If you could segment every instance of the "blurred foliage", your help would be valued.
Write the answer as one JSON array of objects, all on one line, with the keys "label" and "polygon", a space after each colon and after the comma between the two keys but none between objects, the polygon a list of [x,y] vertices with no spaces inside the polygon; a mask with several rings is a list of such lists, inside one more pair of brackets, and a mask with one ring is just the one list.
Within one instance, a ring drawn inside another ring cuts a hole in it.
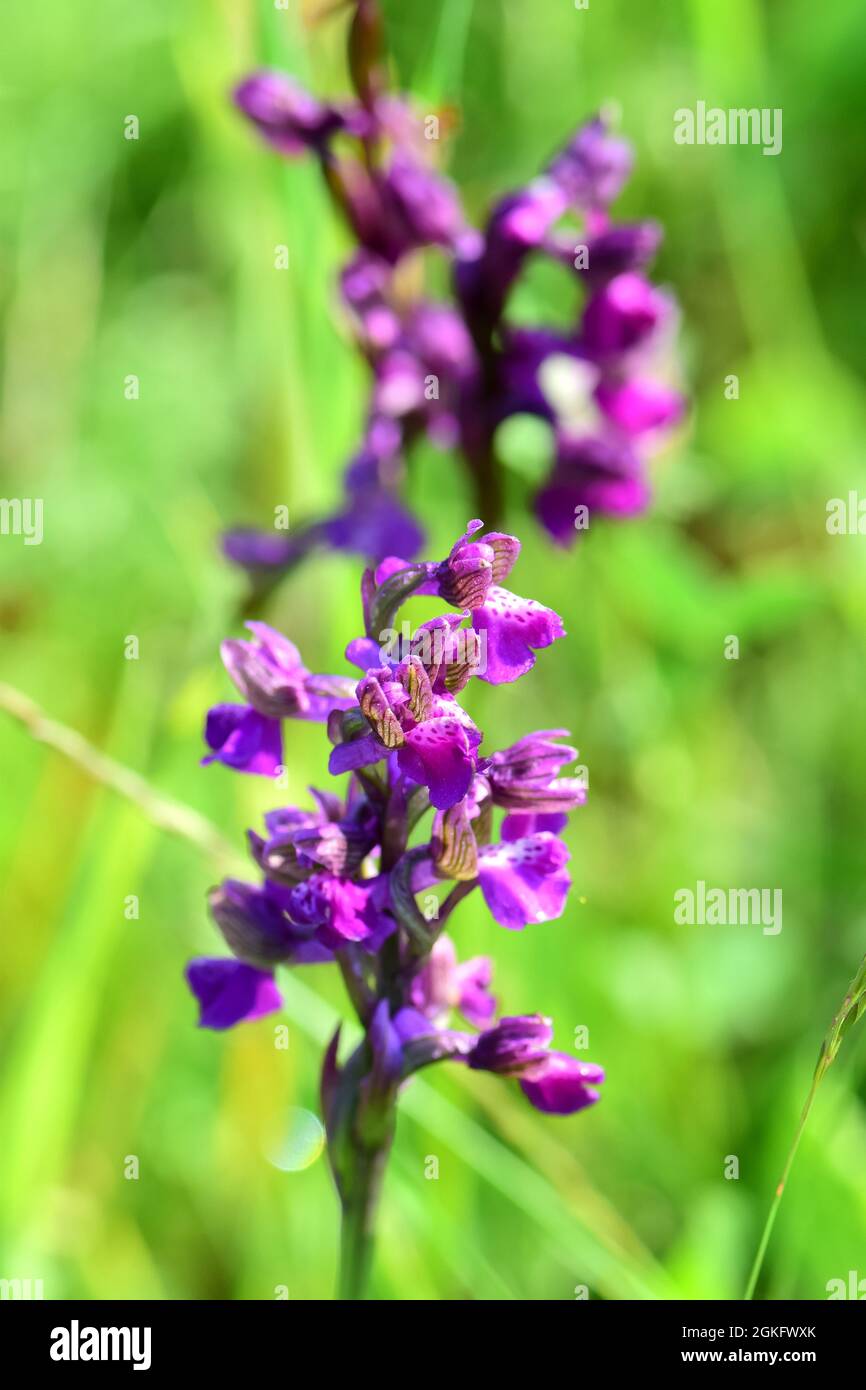
[{"label": "blurred foliage", "polygon": [[[570,1120],[544,1119],[497,1078],[442,1067],[408,1090],[385,1196],[373,1291],[376,1298],[571,1299],[578,1284],[605,1298],[739,1296],[824,1033],[864,949],[866,796],[864,539],[826,534],[826,501],[866,487],[863,456],[866,207],[862,171],[865,35],[856,5],[769,0],[608,0],[577,11],[570,0],[390,0],[385,6],[397,80],[427,110],[447,109],[456,130],[442,157],[477,217],[491,198],[527,179],[582,117],[613,101],[638,161],[621,209],[666,225],[658,275],[678,293],[694,419],[655,467],[656,501],[643,521],[595,527],[572,555],[555,555],[527,513],[528,482],[512,474],[508,523],[526,542],[515,586],[564,612],[570,633],[516,690],[473,691],[472,710],[495,747],[536,726],[569,725],[590,771],[590,803],[572,819],[575,889],[563,922],[511,935],[469,900],[455,932],[463,952],[491,951],[504,1009],[550,1013],[563,1048],[582,1024],[609,1076],[599,1108]],[[345,247],[310,165],[281,163],[250,136],[225,99],[230,84],[255,64],[284,65],[321,92],[345,92],[344,14],[250,0],[142,0],[133,6],[10,3],[4,16],[0,285],[3,313],[2,493],[45,498],[45,543],[0,539],[0,674],[162,789],[205,812],[236,844],[274,799],[267,783],[197,766],[203,707],[228,695],[217,642],[238,627],[243,583],[221,563],[216,536],[228,522],[265,522],[282,502],[298,517],[333,499],[361,420],[364,377],[335,309],[334,276]],[[336,1256],[336,1206],[324,1160],[286,1174],[265,1156],[293,1106],[315,1111],[320,1049],[342,997],[329,972],[302,972],[287,983],[288,1052],[275,1049],[272,1019],[220,1036],[197,1031],[181,972],[189,955],[214,949],[203,896],[217,869],[0,718],[2,928],[0,1276],[43,1277],[47,1297],[192,1298],[330,1297]],[[779,1215],[759,1293],[823,1299],[827,1280],[866,1270],[866,1064],[856,1032],[822,1088]],[[336,669],[357,621],[355,563],[323,556],[281,588],[270,607],[316,669]],[[714,105],[782,107],[784,152],[673,145],[672,112],[701,98]],[[673,892],[696,881],[783,889],[784,930],[674,925]],[[465,482],[450,458],[421,456],[411,490],[441,554],[468,517]],[[290,801],[323,776],[322,730],[292,728]],[[278,243],[290,247],[290,270],[273,269]],[[140,660],[123,659],[128,634],[140,637]],[[425,1155],[439,1157],[439,1181],[424,1179]],[[122,138],[127,115],[139,116],[140,139]],[[140,377],[140,400],[124,398],[126,375]],[[739,401],[723,394],[728,373],[740,377]],[[739,660],[723,658],[729,634],[740,637]],[[139,1180],[124,1178],[126,1156],[140,1158]],[[727,1155],[739,1157],[739,1180],[724,1178]]]}]

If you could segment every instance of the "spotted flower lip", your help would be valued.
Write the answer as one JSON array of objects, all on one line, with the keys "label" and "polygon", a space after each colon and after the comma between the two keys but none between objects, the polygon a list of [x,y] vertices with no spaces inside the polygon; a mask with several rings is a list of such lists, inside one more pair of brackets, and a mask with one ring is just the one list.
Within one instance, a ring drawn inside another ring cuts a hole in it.
[{"label": "spotted flower lip", "polygon": [[484,667],[478,670],[479,677],[491,684],[509,683],[526,674],[535,663],[535,653],[566,634],[561,619],[554,611],[531,599],[524,599],[501,586],[499,581],[509,576],[520,554],[520,543],[516,537],[504,533],[489,532],[476,537],[484,523],[477,519],[469,522],[466,532],[455,544],[446,560],[433,569],[428,591],[431,587],[450,603],[469,610],[472,628],[482,636],[486,653]]},{"label": "spotted flower lip", "polygon": [[487,846],[479,849],[478,882],[489,910],[496,921],[509,929],[519,929],[531,924],[555,920],[562,915],[571,881],[566,865],[571,857],[568,848],[556,835],[546,831],[534,833],[520,839]]},{"label": "spotted flower lip", "polygon": [[372,765],[385,759],[396,748],[400,770],[414,781],[428,787],[431,803],[440,809],[447,809],[465,796],[475,772],[476,762],[475,752],[481,740],[480,733],[452,696],[435,696],[428,717],[416,721],[404,700],[392,705],[381,691],[371,693],[370,680],[359,684],[368,718],[375,731],[366,737],[337,745],[330,754],[329,769],[334,775]]}]

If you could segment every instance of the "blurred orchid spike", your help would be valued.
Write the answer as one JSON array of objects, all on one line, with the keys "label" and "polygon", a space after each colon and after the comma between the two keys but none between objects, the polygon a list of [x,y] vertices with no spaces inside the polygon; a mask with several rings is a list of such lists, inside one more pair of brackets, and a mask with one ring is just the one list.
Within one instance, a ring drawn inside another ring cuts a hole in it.
[{"label": "blurred orchid spike", "polygon": [[[340,275],[342,299],[370,373],[369,400],[358,449],[345,466],[342,500],[331,515],[303,524],[287,537],[235,530],[224,538],[225,555],[245,568],[259,592],[321,545],[357,554],[375,563],[396,552],[410,560],[424,544],[424,528],[405,503],[408,460],[422,437],[460,459],[470,475],[480,509],[495,525],[504,505],[501,426],[515,416],[533,415],[549,429],[551,467],[532,500],[537,517],[554,543],[570,547],[597,517],[632,517],[649,504],[648,460],[683,417],[686,404],[676,382],[674,301],[647,278],[663,234],[656,222],[616,223],[610,212],[633,168],[629,142],[611,132],[610,112],[601,112],[582,125],[536,176],[496,201],[479,230],[469,224],[456,189],[433,164],[441,130],[415,115],[406,99],[387,92],[384,27],[378,0],[352,0],[348,39],[348,65],[356,100],[322,103],[280,72],[255,72],[236,87],[235,102],[270,146],[285,157],[315,156],[328,189],[358,248]],[[537,258],[557,265],[576,306],[572,323],[560,329],[516,320],[512,298]],[[423,290],[418,253],[433,250],[448,263],[450,295],[434,301]],[[452,595],[471,594],[484,579],[466,554],[464,573],[451,572]]]}]

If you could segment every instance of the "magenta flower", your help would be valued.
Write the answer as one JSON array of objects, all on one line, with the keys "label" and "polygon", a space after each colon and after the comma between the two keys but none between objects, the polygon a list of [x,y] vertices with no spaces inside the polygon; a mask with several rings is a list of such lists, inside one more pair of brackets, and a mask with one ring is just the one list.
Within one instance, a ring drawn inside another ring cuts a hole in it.
[{"label": "magenta flower", "polygon": [[234,100],[239,109],[253,122],[261,135],[283,155],[298,156],[309,150],[322,150],[336,133],[347,129],[350,123],[350,114],[320,103],[290,78],[279,72],[264,70],[254,74],[239,84],[234,91]]},{"label": "magenta flower", "polygon": [[234,880],[225,880],[221,886],[212,890],[209,896],[210,911],[228,946],[239,959],[260,967],[270,967],[278,963],[305,964],[319,963],[332,959],[330,952],[315,938],[314,933],[299,915],[293,914],[291,893],[274,882],[266,882],[261,888]]},{"label": "magenta flower", "polygon": [[246,625],[254,635],[254,641],[228,639],[222,643],[221,655],[229,675],[239,690],[259,713],[273,719],[288,717],[325,721],[334,708],[350,708],[352,703],[350,683],[344,677],[312,676],[303,665],[297,647],[280,633],[261,622],[250,622]]},{"label": "magenta flower", "polygon": [[297,648],[281,634],[261,622],[251,622],[246,625],[254,634],[255,641],[231,639],[224,641],[220,650],[227,670],[238,689],[250,701],[247,705],[219,704],[207,713],[204,738],[211,752],[201,760],[204,765],[218,761],[239,771],[274,777],[283,764],[280,718],[287,717],[324,721],[333,710],[352,707],[351,682],[344,678],[312,675],[303,667]]},{"label": "magenta flower", "polygon": [[459,965],[455,945],[444,932],[434,943],[425,964],[415,977],[411,986],[410,997],[413,1008],[428,1018],[439,1028],[445,1028],[453,1009],[457,1011],[474,1027],[482,1029],[488,1025],[496,1011],[496,1000],[489,992],[492,976],[492,963],[488,957],[476,956]]},{"label": "magenta flower", "polygon": [[561,1052],[551,1052],[546,1059],[526,1071],[520,1079],[521,1090],[535,1108],[546,1113],[561,1115],[573,1114],[595,1103],[599,1098],[598,1086],[605,1080],[605,1072],[596,1064],[581,1062]]},{"label": "magenta flower", "polygon": [[469,1067],[517,1078],[525,1095],[536,1108],[546,1113],[563,1115],[575,1113],[595,1103],[599,1098],[598,1087],[604,1080],[604,1070],[597,1065],[583,1062],[564,1053],[548,1050],[553,1033],[550,1021],[538,1015],[503,1018],[492,1028],[482,1033],[467,1059]]},{"label": "magenta flower", "polygon": [[515,811],[530,811],[535,814],[564,812],[584,803],[586,799],[586,786],[579,778],[558,777],[559,769],[577,758],[577,750],[553,741],[568,736],[567,730],[549,730],[527,735],[508,748],[493,754],[484,770],[495,804]]},{"label": "magenta flower", "polygon": [[661,322],[668,303],[643,277],[635,273],[623,273],[612,279],[590,299],[583,316],[582,346],[589,357],[598,362],[630,351],[645,341]]}]

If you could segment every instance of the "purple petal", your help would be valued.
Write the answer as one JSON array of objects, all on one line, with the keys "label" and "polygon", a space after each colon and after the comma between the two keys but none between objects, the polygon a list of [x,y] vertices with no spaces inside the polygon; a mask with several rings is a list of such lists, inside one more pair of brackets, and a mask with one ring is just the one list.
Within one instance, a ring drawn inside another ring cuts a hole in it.
[{"label": "purple petal", "polygon": [[456,968],[455,981],[458,991],[458,1010],[472,1026],[482,1029],[488,1026],[496,1011],[496,999],[488,992],[492,979],[492,964],[489,957],[480,956],[471,958]]},{"label": "purple petal", "polygon": [[331,774],[337,775],[379,762],[388,756],[388,751],[372,733],[358,739],[337,745],[330,754],[328,767]]},{"label": "purple petal", "polygon": [[532,1075],[523,1077],[520,1082],[522,1091],[537,1110],[553,1114],[572,1114],[595,1103],[599,1098],[597,1086],[604,1081],[604,1070],[595,1064],[581,1062],[564,1053],[552,1052],[545,1060],[532,1068]]},{"label": "purple petal", "polygon": [[548,173],[560,187],[575,207],[582,210],[604,208],[616,198],[631,170],[633,159],[632,150],[628,143],[609,134],[602,118],[595,118],[580,128],[566,147],[549,166]]},{"label": "purple petal", "polygon": [[478,879],[487,905],[495,919],[502,925],[512,929],[522,928],[530,923],[554,920],[562,914],[571,880],[565,866],[571,855],[562,841],[550,833],[538,833],[520,840],[487,846],[479,851]]},{"label": "purple petal", "polygon": [[547,813],[523,812],[512,812],[504,817],[500,830],[501,840],[508,842],[513,842],[540,832],[549,832],[557,835],[568,823],[568,814],[564,812]]},{"label": "purple petal", "polygon": [[399,150],[394,156],[385,180],[384,191],[393,203],[395,212],[404,222],[409,243],[418,245],[433,244],[449,245],[455,242],[464,228],[463,214],[453,185],[411,158],[405,150]]},{"label": "purple petal", "polygon": [[347,941],[361,941],[371,934],[363,915],[367,906],[370,889],[325,873],[317,873],[290,890],[288,900],[289,909],[293,921],[304,926],[320,928],[319,936],[329,947],[337,948]]},{"label": "purple petal", "polygon": [[387,1089],[399,1078],[402,1067],[402,1045],[400,1036],[390,1018],[388,1003],[383,998],[374,1011],[368,1032],[368,1040],[372,1053],[373,1067],[370,1079],[374,1089]]},{"label": "purple petal", "polygon": [[628,440],[561,434],[558,440],[556,464],[548,482],[536,498],[536,509],[542,522],[556,541],[567,545],[573,543],[582,532],[575,524],[578,507],[586,507],[590,523],[597,513],[618,516],[632,515],[644,509],[649,498],[642,461]]},{"label": "purple petal", "polygon": [[187,981],[200,1006],[199,1026],[220,1030],[228,1028],[241,1021],[252,1021],[282,1007],[282,998],[271,974],[243,962],[227,958],[198,958],[191,961],[186,968]]},{"label": "purple petal", "polygon": [[419,1037],[425,1037],[436,1031],[434,1023],[424,1014],[412,1007],[405,1007],[398,1011],[393,1020],[393,1026],[400,1040],[404,1043],[409,1042]]},{"label": "purple petal", "polygon": [[398,763],[403,773],[428,788],[432,805],[440,810],[446,810],[465,796],[474,775],[474,762],[464,726],[454,717],[440,717],[425,721],[407,733],[405,745],[399,750]]},{"label": "purple petal", "polygon": [[540,1014],[503,1017],[492,1027],[481,1033],[468,1060],[471,1069],[488,1070],[501,1075],[523,1074],[528,1067],[541,1065],[546,1060],[553,1033],[551,1021]]},{"label": "purple petal", "polygon": [[250,528],[237,528],[224,534],[222,538],[222,548],[226,558],[248,569],[257,570],[284,569],[298,552],[297,542],[287,537]]},{"label": "purple petal", "polygon": [[389,493],[380,488],[357,496],[345,511],[332,518],[324,527],[327,540],[333,548],[376,560],[397,552],[413,557],[423,542],[425,534],[412,515]]},{"label": "purple petal", "polygon": [[535,650],[547,647],[565,634],[561,618],[556,613],[533,600],[522,598],[499,586],[491,586],[482,606],[472,612],[472,625],[475,630],[486,633],[486,667],[478,671],[480,678],[492,684],[506,683],[517,679],[531,669],[535,662]]},{"label": "purple petal", "polygon": [[659,324],[667,309],[667,303],[659,292],[639,274],[628,272],[614,278],[591,298],[585,309],[582,327],[582,342],[587,352],[593,357],[603,357],[628,351],[644,340]]},{"label": "purple petal", "polygon": [[201,760],[203,766],[218,761],[238,771],[271,777],[275,775],[283,763],[281,725],[279,720],[268,718],[247,705],[221,704],[211,708],[206,716],[205,741],[213,751]]},{"label": "purple petal", "polygon": [[[370,638],[357,638],[350,641],[345,650],[346,659],[365,673],[371,669],[382,667],[382,661],[380,644]],[[401,568],[405,567],[401,561]]]},{"label": "purple petal", "polygon": [[598,405],[611,422],[628,435],[635,436],[654,430],[669,427],[676,423],[682,414],[684,406],[683,398],[675,391],[661,384],[649,381],[633,381],[612,385],[600,384],[595,393]]},{"label": "purple petal", "polygon": [[263,888],[229,878],[209,894],[209,909],[232,952],[246,962],[262,967],[281,961],[296,960],[300,951],[308,944],[287,918],[282,896],[274,884],[268,884]]},{"label": "purple petal", "polygon": [[585,507],[590,520],[595,514],[616,517],[630,517],[645,511],[651,492],[643,478],[607,476],[599,473],[581,478],[555,474],[551,482],[539,492],[535,504],[539,518],[556,543],[569,547],[584,533],[574,525],[577,507]]},{"label": "purple petal", "polygon": [[343,117],[334,110],[324,106],[285,75],[274,71],[262,70],[250,76],[237,86],[233,94],[236,105],[256,126],[265,139],[284,155],[296,155],[320,144],[344,125]]},{"label": "purple petal", "polygon": [[299,670],[306,675],[298,648],[280,631],[261,621],[248,621],[245,625],[272,662],[284,670],[293,672]]}]

